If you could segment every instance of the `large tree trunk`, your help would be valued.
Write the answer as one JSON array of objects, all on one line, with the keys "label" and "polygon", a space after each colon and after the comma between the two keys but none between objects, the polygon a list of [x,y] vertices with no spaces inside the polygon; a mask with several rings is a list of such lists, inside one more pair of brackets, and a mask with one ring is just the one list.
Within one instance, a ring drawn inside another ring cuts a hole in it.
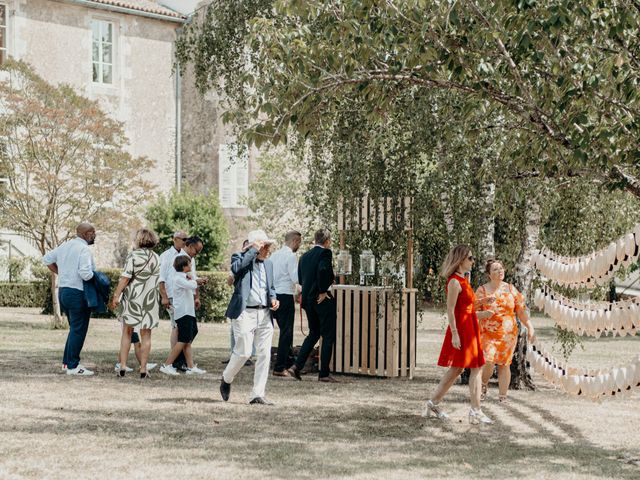
[{"label": "large tree trunk", "polygon": [[[529,304],[532,294],[531,289],[534,272],[531,263],[531,259],[539,239],[541,220],[540,204],[535,199],[527,202],[525,209],[525,226],[521,238],[521,247],[515,271],[515,283]],[[519,321],[519,331],[518,338],[511,365],[511,381],[510,388],[515,389],[527,388],[534,390],[535,386],[526,365],[527,337]]]},{"label": "large tree trunk", "polygon": [[50,329],[63,329],[67,328],[67,323],[63,320],[60,307],[58,294],[57,279],[57,275],[52,272],[50,276],[51,286],[51,292],[53,309],[52,316],[50,320]]}]

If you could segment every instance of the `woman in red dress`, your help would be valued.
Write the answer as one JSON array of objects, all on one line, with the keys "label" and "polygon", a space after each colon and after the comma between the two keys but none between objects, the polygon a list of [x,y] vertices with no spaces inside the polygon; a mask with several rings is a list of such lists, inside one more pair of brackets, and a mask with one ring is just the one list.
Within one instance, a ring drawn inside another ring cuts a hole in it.
[{"label": "woman in red dress", "polygon": [[439,419],[447,419],[448,415],[441,409],[439,403],[465,368],[471,369],[469,381],[471,408],[468,420],[473,424],[494,422],[481,411],[480,402],[481,371],[485,362],[481,346],[478,318],[488,318],[494,315],[491,309],[476,313],[476,308],[481,304],[494,302],[492,297],[485,297],[480,303],[476,301],[474,291],[465,276],[471,269],[475,260],[468,245],[458,245],[450,251],[444,261],[440,275],[447,279],[447,314],[449,325],[447,329],[438,362],[439,366],[448,367],[431,399],[427,403],[423,416],[435,415]]}]

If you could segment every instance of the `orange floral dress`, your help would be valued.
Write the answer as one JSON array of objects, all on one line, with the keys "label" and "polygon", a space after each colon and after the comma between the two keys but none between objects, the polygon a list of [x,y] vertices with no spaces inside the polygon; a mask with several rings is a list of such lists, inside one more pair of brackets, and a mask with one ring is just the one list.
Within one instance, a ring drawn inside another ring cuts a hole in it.
[{"label": "orange floral dress", "polygon": [[494,303],[480,306],[477,310],[492,310],[496,313],[492,317],[480,321],[480,334],[481,344],[486,361],[499,365],[510,365],[517,341],[518,331],[516,312],[525,307],[525,298],[513,285],[504,283],[492,294],[488,293],[484,285],[478,288],[476,293],[478,299],[493,295],[496,299]]},{"label": "orange floral dress", "polygon": [[451,280],[455,279],[459,282],[462,289],[457,300],[454,313],[455,321],[461,343],[461,349],[453,348],[451,328],[447,327],[440,355],[438,361],[438,365],[444,367],[478,368],[484,365],[485,361],[481,346],[477,315],[474,304],[476,299],[473,289],[466,278],[454,273],[448,278],[446,291]]}]

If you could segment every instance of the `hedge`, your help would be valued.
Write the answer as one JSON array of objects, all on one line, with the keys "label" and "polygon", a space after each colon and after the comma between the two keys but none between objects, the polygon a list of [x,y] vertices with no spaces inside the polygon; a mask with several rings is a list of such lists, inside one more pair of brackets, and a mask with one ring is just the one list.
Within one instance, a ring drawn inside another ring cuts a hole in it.
[{"label": "hedge", "polygon": [[[204,322],[220,322],[225,320],[224,314],[230,298],[232,290],[227,284],[227,272],[198,272],[198,276],[209,279],[208,283],[200,288],[201,307],[196,312],[198,320]],[[42,308],[42,313],[49,315],[52,311],[52,306],[49,282],[17,283],[0,282],[0,307]],[[103,269],[102,272],[108,275],[111,280],[112,292],[116,287],[121,271],[117,269]],[[103,318],[112,318],[116,315],[109,311],[105,314],[95,316]],[[168,318],[166,310],[161,309],[161,318]]]}]

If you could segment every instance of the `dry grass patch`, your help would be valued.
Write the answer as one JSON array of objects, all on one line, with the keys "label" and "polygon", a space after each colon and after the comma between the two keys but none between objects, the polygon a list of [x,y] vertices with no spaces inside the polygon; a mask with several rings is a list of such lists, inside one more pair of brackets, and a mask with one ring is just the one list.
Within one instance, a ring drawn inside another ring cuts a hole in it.
[{"label": "dry grass patch", "polygon": [[[640,419],[638,396],[597,404],[562,395],[537,376],[540,389],[535,392],[512,392],[508,405],[497,404],[495,388],[484,408],[497,422],[495,426],[479,428],[467,425],[467,387],[455,386],[447,399],[446,406],[454,421],[444,424],[419,417],[424,401],[442,373],[434,366],[442,337],[440,314],[427,311],[420,325],[417,378],[412,381],[343,377],[343,385],[321,384],[308,377],[302,383],[270,378],[267,396],[277,404],[273,407],[247,406],[253,369],[245,367],[233,386],[231,401],[224,404],[217,393],[222,359],[228,355],[228,325],[202,324],[194,348],[197,363],[210,372],[202,377],[170,378],[158,373],[146,383],[132,375],[118,380],[113,371],[120,329],[114,320],[92,320],[82,362],[98,371],[95,378],[71,378],[62,374],[59,365],[66,332],[47,330],[47,319],[30,310],[0,310],[0,403],[3,413],[0,448],[0,478],[51,478],[237,478],[244,474],[249,478],[396,478],[411,479],[434,478],[609,478],[640,479],[640,467],[633,461],[640,458]],[[585,351],[576,351],[573,361],[593,365],[622,363],[638,353],[640,344],[637,338],[588,340]],[[162,362],[167,353],[169,327],[165,321],[153,335],[152,361]],[[548,322],[538,318],[538,333],[549,346],[553,332]],[[296,343],[302,340],[297,326]]]}]

